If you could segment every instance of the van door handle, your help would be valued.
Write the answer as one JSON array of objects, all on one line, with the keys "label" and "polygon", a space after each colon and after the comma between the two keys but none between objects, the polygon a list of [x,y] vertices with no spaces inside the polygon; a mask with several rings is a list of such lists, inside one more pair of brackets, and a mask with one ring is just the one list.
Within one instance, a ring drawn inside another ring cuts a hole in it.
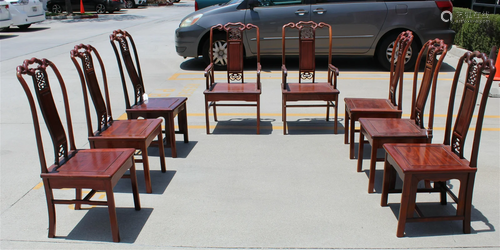
[{"label": "van door handle", "polygon": [[313,12],[319,14],[324,14],[322,13],[326,12],[326,10],[322,8],[318,8],[318,9],[313,10]]},{"label": "van door handle", "polygon": [[302,16],[308,13],[308,11],[301,9],[299,10],[298,10],[294,13],[297,14],[300,16]]}]

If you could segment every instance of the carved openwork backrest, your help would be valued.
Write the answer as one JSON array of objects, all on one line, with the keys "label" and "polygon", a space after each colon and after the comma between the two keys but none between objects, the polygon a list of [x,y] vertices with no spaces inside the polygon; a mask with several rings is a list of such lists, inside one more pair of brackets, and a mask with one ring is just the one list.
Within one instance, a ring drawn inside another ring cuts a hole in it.
[{"label": "carved openwork backrest", "polygon": [[[56,167],[51,171],[56,171],[58,167],[64,164],[68,159],[72,157],[76,149],[74,141],[69,104],[66,89],[62,77],[54,64],[46,59],[31,58],[33,59],[23,61],[23,65],[17,67],[17,77],[23,88],[27,96],[31,111],[34,124],[34,127],[42,173],[48,173],[44,152],[41,133],[39,123],[35,102],[31,91],[23,76],[26,75],[31,76],[33,83],[33,89],[41,112],[53,143],[54,157],[54,164]],[[47,68],[51,68],[59,81],[64,103],[68,134],[67,136],[56,106],[48,79]],[[69,149],[68,146],[68,137],[69,139]]]},{"label": "carved openwork backrest", "polygon": [[[487,57],[484,53],[481,53],[477,52],[466,52],[459,60],[452,85],[449,101],[444,141],[444,145],[451,145],[451,150],[460,157],[464,159],[464,145],[466,140],[466,136],[473,116],[480,87],[480,83],[484,70],[489,70],[489,74],[484,88],[483,87],[482,98],[479,107],[477,118],[470,162],[470,167],[476,167],[481,132],[485,109],[489,93],[496,70],[493,61]],[[466,66],[465,82],[464,89],[453,129],[451,129],[453,115],[453,111],[456,92],[461,72],[464,65]]]},{"label": "carved openwork backrest", "polygon": [[390,66],[391,64],[390,73],[389,99],[392,104],[398,108],[398,110],[402,110],[402,99],[403,79],[405,59],[407,52],[410,47],[413,40],[413,35],[411,31],[404,31],[399,35],[394,43],[392,52],[391,57]]},{"label": "carved openwork backrest", "polygon": [[[95,136],[109,127],[113,121],[111,112],[108,89],[105,70],[102,60],[97,51],[93,46],[80,44],[75,46],[73,50],[70,51],[71,58],[79,74],[81,81],[86,113],[89,136]],[[87,89],[92,99],[97,117],[97,131],[94,132],[90,113],[90,104],[88,98]],[[97,58],[101,70],[106,102],[104,100],[98,80],[96,69],[93,58]],[[77,58],[81,58],[81,65],[78,63]]]},{"label": "carved openwork backrest", "polygon": [[[429,134],[432,131],[433,123],[435,100],[437,81],[439,70],[447,52],[447,46],[442,39],[433,39],[435,40],[430,40],[424,44],[417,58],[416,65],[419,65],[424,55],[425,65],[419,90],[417,96],[417,85],[419,69],[419,66],[415,67],[413,82],[412,103],[412,109],[410,118],[415,120],[415,122],[420,128],[424,129],[424,116],[425,106],[432,86],[431,102],[428,128]],[[440,55],[439,60],[437,57]]]},{"label": "carved openwork backrest", "polygon": [[[244,69],[244,53],[243,38],[244,32],[255,28],[257,37],[256,41],[257,45],[257,63],[260,64],[260,32],[258,26],[254,25],[250,23],[246,25],[240,22],[235,23],[228,23],[224,25],[220,24],[213,26],[210,31],[210,44],[213,45],[215,32],[214,34],[215,29],[225,32],[226,36],[227,45],[227,78],[228,82],[244,82],[244,77],[243,73]],[[210,61],[213,62],[213,54],[214,52],[212,48],[210,51]]]},{"label": "carved openwork backrest", "polygon": [[[141,104],[144,102],[143,97],[145,90],[141,70],[138,54],[134,41],[132,37],[127,31],[123,31],[119,29],[114,31],[110,36],[110,42],[114,50],[119,68],[125,99],[126,108],[129,109],[131,108],[127,87],[126,79],[124,75],[123,64],[124,64],[128,74],[134,93],[134,101],[133,105]],[[134,56],[134,59],[132,59],[132,52]]]},{"label": "carved openwork backrest", "polygon": [[282,29],[282,64],[285,65],[286,43],[286,28],[297,29],[299,34],[298,40],[299,42],[299,84],[304,80],[315,81],[315,52],[316,48],[315,44],[316,28],[328,28],[329,34],[329,47],[328,64],[331,64],[332,44],[332,33],[331,26],[323,22],[317,23],[313,21],[301,21],[297,23],[289,23],[284,25]]}]

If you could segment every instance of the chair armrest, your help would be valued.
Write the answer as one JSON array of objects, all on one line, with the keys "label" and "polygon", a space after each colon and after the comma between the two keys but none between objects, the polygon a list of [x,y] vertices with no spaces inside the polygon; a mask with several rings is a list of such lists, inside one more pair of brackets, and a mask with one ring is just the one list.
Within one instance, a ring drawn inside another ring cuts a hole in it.
[{"label": "chair armrest", "polygon": [[214,65],[215,64],[211,63],[205,68],[205,71],[204,75],[206,79],[206,88],[207,90],[211,89],[212,86],[214,82]]},{"label": "chair armrest", "polygon": [[257,87],[260,91],[261,87],[261,83],[260,79],[261,71],[261,65],[259,61],[257,64]]},{"label": "chair armrest", "polygon": [[286,88],[287,82],[286,84],[287,78],[287,69],[285,65],[283,64],[281,68],[282,72],[282,88],[285,89],[286,89]]},{"label": "chair armrest", "polygon": [[335,88],[333,89],[337,89],[337,78],[339,74],[339,69],[331,64],[329,64],[328,67],[328,82]]}]

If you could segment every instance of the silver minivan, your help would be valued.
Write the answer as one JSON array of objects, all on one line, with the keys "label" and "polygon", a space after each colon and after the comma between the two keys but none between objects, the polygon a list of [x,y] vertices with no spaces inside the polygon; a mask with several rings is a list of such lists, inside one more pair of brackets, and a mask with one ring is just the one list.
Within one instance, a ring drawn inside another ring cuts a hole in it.
[{"label": "silver minivan", "polygon": [[[202,56],[209,63],[209,31],[211,26],[231,22],[251,23],[259,26],[261,41],[261,55],[281,55],[282,26],[290,22],[307,21],[324,22],[332,25],[333,37],[333,54],[348,56],[375,56],[384,68],[388,68],[393,44],[395,39],[399,33],[405,30],[411,30],[414,35],[414,40],[406,58],[406,69],[413,68],[418,52],[423,44],[430,39],[439,38],[444,40],[446,44],[451,45],[456,33],[450,29],[450,23],[443,20],[448,20],[453,7],[452,3],[448,0],[413,0],[405,1],[397,0],[393,1],[389,0],[232,0],[225,4],[205,8],[190,14],[183,19],[175,33],[176,50],[179,55],[186,58]],[[225,34],[217,34],[215,48],[220,53],[214,54],[214,62],[221,67],[225,65],[225,46]],[[255,34],[246,34],[244,43],[245,49],[245,56],[256,56]],[[320,55],[328,53],[328,34],[317,33],[317,51]],[[293,42],[288,42],[297,38],[293,33],[287,31],[287,46],[294,46]],[[297,48],[292,48],[291,54],[298,53]]]}]

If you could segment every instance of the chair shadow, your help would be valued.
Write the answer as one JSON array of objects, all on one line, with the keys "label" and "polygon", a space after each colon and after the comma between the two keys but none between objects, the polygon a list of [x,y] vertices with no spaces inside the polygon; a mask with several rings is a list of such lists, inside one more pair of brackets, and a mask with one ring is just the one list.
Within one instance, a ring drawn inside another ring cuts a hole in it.
[{"label": "chair shadow", "polygon": [[[151,183],[152,187],[152,194],[163,194],[168,187],[177,172],[174,170],[168,170],[164,173],[159,170],[150,170]],[[122,178],[113,189],[115,193],[130,193],[132,192],[130,179],[126,178]],[[142,170],[142,166],[137,166],[143,164],[136,164],[136,170],[138,189],[140,194],[146,194],[144,171]],[[167,166],[168,169],[168,163]]]},{"label": "chair shadow", "polygon": [[[232,118],[228,120],[222,120],[217,121],[215,127],[211,133],[214,134],[256,134],[256,118]],[[273,129],[272,126],[272,122],[276,119],[261,118],[260,125],[260,134],[266,135],[270,135]]]},{"label": "chair shadow", "polygon": [[11,38],[17,37],[20,35],[5,35],[0,33],[0,40]]},{"label": "chair shadow", "polygon": [[[458,235],[463,234],[463,223],[459,219],[454,221],[442,221],[426,222],[406,223],[405,230],[405,237],[413,238],[435,236]],[[444,216],[453,215],[456,213],[455,204],[456,203],[448,201],[448,205],[442,205],[438,202],[434,203],[417,203],[422,212],[425,216]],[[497,230],[482,213],[472,205],[471,218],[471,234],[476,234],[482,232],[493,232]],[[399,218],[400,203],[396,204],[389,204],[390,209],[392,210],[396,218]],[[474,226],[475,222],[479,222],[486,226],[483,229],[474,230]],[[397,232],[394,229],[394,234]]]},{"label": "chair shadow", "polygon": [[[96,207],[89,210],[76,226],[64,239],[71,240],[96,241],[112,242],[112,236],[109,218],[108,207]],[[134,243],[153,211],[153,208],[141,208],[141,210],[137,211],[133,208],[133,202],[131,201],[130,203],[132,207],[128,208],[118,207],[116,208],[117,218],[121,241],[123,243]]]},{"label": "chair shadow", "polygon": [[[190,142],[186,143],[185,144],[183,140],[177,140],[176,142],[177,158],[187,158],[196,145],[197,145],[198,141],[188,141]],[[148,147],[148,156],[160,157],[159,156],[159,149],[157,146],[153,145],[153,146]],[[172,157],[172,152],[170,147],[164,147],[164,151],[165,157]]]},{"label": "chair shadow", "polygon": [[[388,71],[379,64],[374,57],[368,56],[332,56],[332,64],[340,69],[340,74],[344,71],[350,72],[351,71],[359,71],[363,72],[370,71]],[[261,56],[262,72],[281,71],[282,60],[281,56]],[[180,68],[184,70],[197,71],[202,71],[207,67],[203,59],[204,58],[191,58],[181,63]],[[287,56],[285,62],[286,67],[290,71],[298,71],[299,60],[298,56]],[[328,71],[328,56],[316,56],[316,71]],[[245,70],[250,70],[248,71],[256,70],[256,57],[249,57],[244,60]],[[440,72],[453,72],[455,71],[454,67],[444,62],[441,67]],[[420,72],[423,72],[424,62],[423,62],[420,68]],[[225,71],[225,69],[216,69],[216,71]]]},{"label": "chair shadow", "polygon": [[[325,118],[300,118],[296,120],[291,121],[287,119],[287,131],[289,135],[299,135],[322,134],[334,134],[334,127],[335,123],[331,117],[329,121],[326,121]],[[344,127],[341,122],[343,119],[338,117],[337,124],[338,128],[337,134],[343,134]],[[287,118],[290,119],[290,117]]]}]

